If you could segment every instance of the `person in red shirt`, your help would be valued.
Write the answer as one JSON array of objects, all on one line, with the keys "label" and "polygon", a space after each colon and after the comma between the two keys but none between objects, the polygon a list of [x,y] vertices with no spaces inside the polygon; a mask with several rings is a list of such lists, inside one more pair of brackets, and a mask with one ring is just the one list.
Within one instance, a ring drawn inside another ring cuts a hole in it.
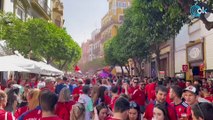
[{"label": "person in red shirt", "polygon": [[40,104],[42,111],[42,116],[40,120],[62,120],[62,119],[58,117],[58,116],[54,114],[55,108],[56,103],[57,105],[58,98],[56,94],[49,91],[42,91],[39,98],[40,102]]},{"label": "person in red shirt", "polygon": [[80,95],[81,93],[82,95],[82,88],[83,80],[82,79],[78,79],[78,83],[76,89],[75,87],[72,94],[73,96],[73,100],[77,102]]},{"label": "person in red shirt", "polygon": [[12,80],[13,82],[13,75],[10,75],[9,78],[6,83],[7,83],[7,87],[8,85]]},{"label": "person in red shirt", "polygon": [[71,100],[70,93],[70,92],[69,88],[64,87],[60,92],[59,94],[59,98],[57,103],[55,112],[61,119],[65,120],[69,120],[70,118],[70,112],[72,108],[72,105],[76,104],[75,103],[75,102]]},{"label": "person in red shirt", "polygon": [[169,86],[166,98],[166,102],[170,104],[172,101],[172,99],[171,101],[169,94],[170,96],[170,88]]},{"label": "person in red shirt", "polygon": [[208,88],[203,88],[202,90],[203,96],[205,99],[211,102],[213,102],[213,97],[208,90]]},{"label": "person in red shirt", "polygon": [[98,98],[96,102],[95,100],[96,104],[97,105],[101,103],[106,103],[104,104],[109,105],[111,101],[111,99],[108,95],[108,91],[107,87],[104,86],[100,86],[98,90],[98,95],[97,93],[98,97],[97,95]]},{"label": "person in red shirt", "polygon": [[96,85],[97,81],[96,83],[96,78],[94,76],[92,80],[92,85]]},{"label": "person in red shirt", "polygon": [[185,83],[186,88],[187,87],[192,85],[192,82],[189,80],[188,79]]},{"label": "person in red shirt", "polygon": [[180,86],[183,90],[186,86],[186,85],[184,81],[185,80],[178,79],[178,82],[179,88]]},{"label": "person in red shirt", "polygon": [[133,92],[140,87],[138,86],[139,82],[139,79],[137,78],[133,78],[132,82],[132,86],[129,86],[128,92],[129,96],[132,96]]},{"label": "person in red shirt", "polygon": [[36,119],[38,120],[41,116],[41,110],[39,106],[39,101],[38,97],[39,99],[40,90],[38,89],[33,89],[28,93],[27,97],[28,105],[20,108],[17,111],[16,109],[15,116],[17,119],[18,117],[18,120],[32,119]]},{"label": "person in red shirt", "polygon": [[144,81],[141,81],[139,84],[139,88],[137,89],[133,92],[131,100],[134,101],[140,106],[141,112],[142,114],[145,110],[145,101],[146,97],[145,95],[145,91],[144,87],[145,89],[145,85]]},{"label": "person in red shirt", "polygon": [[114,110],[114,106],[116,101],[119,97],[118,92],[118,87],[116,86],[112,86],[111,89],[112,97],[109,107],[110,105],[111,110],[113,111]]},{"label": "person in red shirt", "polygon": [[179,119],[181,118],[181,114],[186,114],[186,112],[188,105],[181,99],[182,95],[182,88],[178,86],[171,86],[169,94],[170,99],[174,102],[171,103],[172,106],[174,106]]},{"label": "person in red shirt", "polygon": [[138,104],[133,101],[131,101],[130,104],[130,106],[128,114],[128,120],[141,120],[141,113],[140,106]]},{"label": "person in red shirt", "polygon": [[155,89],[157,85],[157,80],[159,79],[155,78],[153,80],[152,78],[152,83],[150,83],[147,89],[147,93],[148,101],[152,101],[155,100]]},{"label": "person in red shirt", "polygon": [[185,89],[184,90],[184,97],[186,102],[189,106],[187,108],[187,116],[188,120],[192,120],[191,106],[192,106],[198,103],[198,93],[199,93],[197,89],[193,86],[189,86]]},{"label": "person in red shirt", "polygon": [[130,107],[129,101],[125,98],[123,97],[121,97],[117,99],[115,103],[113,114],[113,116],[111,117],[106,118],[106,120],[126,120],[128,117],[128,111]]},{"label": "person in red shirt", "polygon": [[39,89],[42,90],[40,91],[48,90],[52,92],[55,92],[54,85],[54,80],[50,78],[46,78],[48,79],[45,79],[45,87]]},{"label": "person in red shirt", "polygon": [[19,117],[18,118],[17,120],[26,120],[31,119],[36,120],[40,120],[42,113],[41,107],[39,106],[38,105],[35,109],[31,110],[29,110],[25,112]]},{"label": "person in red shirt", "polygon": [[0,90],[0,120],[15,120],[15,118],[12,114],[11,112],[8,112],[4,110],[5,107],[7,103],[7,95],[4,91]]},{"label": "person in red shirt", "polygon": [[145,112],[144,117],[145,120],[151,120],[153,117],[153,110],[155,105],[158,104],[164,104],[166,106],[169,113],[168,112],[169,118],[169,119],[173,120],[177,120],[176,111],[175,113],[175,108],[170,105],[166,102],[167,88],[164,86],[158,86],[156,89],[156,100],[152,102],[150,102],[150,103],[146,108]]},{"label": "person in red shirt", "polygon": [[36,88],[38,83],[38,81],[36,77],[35,77],[31,79],[30,83],[29,83],[31,88]]}]

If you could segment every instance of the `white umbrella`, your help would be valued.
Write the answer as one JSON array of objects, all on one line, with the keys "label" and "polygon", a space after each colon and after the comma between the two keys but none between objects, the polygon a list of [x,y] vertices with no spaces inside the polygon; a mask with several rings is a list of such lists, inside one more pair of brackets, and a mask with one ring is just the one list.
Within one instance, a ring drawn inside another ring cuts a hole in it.
[{"label": "white umbrella", "polygon": [[6,56],[0,57],[0,63],[6,63],[14,65],[22,68],[29,71],[29,72],[34,73],[46,75],[62,75],[63,73],[63,72],[57,69],[52,66],[42,62],[39,62],[24,58],[24,57],[13,55],[9,55],[11,56]]},{"label": "white umbrella", "polygon": [[42,73],[40,74],[44,73],[42,74],[55,75],[62,75],[63,73],[63,72],[52,66],[48,64],[42,62],[38,62],[39,66],[41,67]]},{"label": "white umbrella", "polygon": [[23,68],[17,66],[13,64],[4,63],[0,62],[0,71],[12,71],[25,72],[29,72],[29,71]]},{"label": "white umbrella", "polygon": [[23,58],[23,57],[18,56],[14,55],[9,55],[11,56],[4,56],[0,57],[0,63],[7,64],[5,63],[9,64],[14,65],[16,66],[24,69],[27,70],[32,73],[40,73],[41,71],[40,67],[38,65],[37,67],[36,61],[31,60]]}]

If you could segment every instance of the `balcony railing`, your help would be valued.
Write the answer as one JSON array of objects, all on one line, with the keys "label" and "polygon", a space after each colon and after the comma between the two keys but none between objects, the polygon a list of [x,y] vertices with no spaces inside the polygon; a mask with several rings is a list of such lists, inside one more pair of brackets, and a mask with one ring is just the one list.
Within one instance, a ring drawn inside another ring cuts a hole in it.
[{"label": "balcony railing", "polygon": [[47,0],[38,0],[39,5],[43,8],[45,12],[49,15],[51,14],[51,10],[47,4]]},{"label": "balcony railing", "polygon": [[120,24],[120,23],[114,20],[110,20],[108,23],[103,26],[102,25],[101,32],[102,32],[107,28],[112,25],[115,24]]},{"label": "balcony railing", "polygon": [[37,4],[37,6],[41,7],[42,9],[45,13],[46,14],[50,17],[51,15],[51,10],[47,4],[47,0],[32,0],[33,2]]},{"label": "balcony railing", "polygon": [[61,27],[61,21],[59,20],[55,20],[55,24],[59,27]]}]

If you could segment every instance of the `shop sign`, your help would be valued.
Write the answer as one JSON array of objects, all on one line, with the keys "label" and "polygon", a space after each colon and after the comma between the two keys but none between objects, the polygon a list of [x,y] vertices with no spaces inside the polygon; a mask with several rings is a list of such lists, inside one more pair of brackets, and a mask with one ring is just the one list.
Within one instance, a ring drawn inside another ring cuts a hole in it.
[{"label": "shop sign", "polygon": [[188,62],[192,62],[196,61],[203,60],[203,47],[201,43],[196,45],[195,45],[191,47],[189,47],[187,48],[188,56],[187,54]]},{"label": "shop sign", "polygon": [[182,70],[183,72],[187,72],[188,70],[188,65],[182,65]]},{"label": "shop sign", "polygon": [[165,76],[165,71],[159,71],[159,78],[164,78]]}]

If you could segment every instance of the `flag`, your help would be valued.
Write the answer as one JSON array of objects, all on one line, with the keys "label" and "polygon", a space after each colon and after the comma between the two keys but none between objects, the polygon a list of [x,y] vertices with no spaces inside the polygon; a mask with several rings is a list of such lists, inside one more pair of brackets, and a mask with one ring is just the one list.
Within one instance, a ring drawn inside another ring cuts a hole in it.
[{"label": "flag", "polygon": [[81,70],[80,70],[79,66],[76,65],[75,68],[75,72],[81,73],[82,74]]}]

